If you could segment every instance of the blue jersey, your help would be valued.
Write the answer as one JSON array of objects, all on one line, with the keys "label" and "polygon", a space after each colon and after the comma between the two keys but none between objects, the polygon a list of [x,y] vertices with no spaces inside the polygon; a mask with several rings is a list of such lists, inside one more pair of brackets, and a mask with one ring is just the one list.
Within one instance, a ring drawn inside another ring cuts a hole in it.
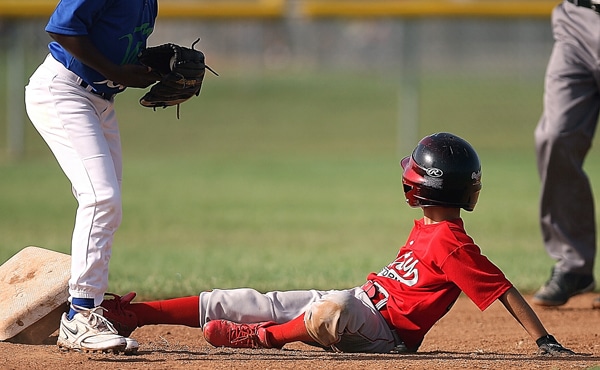
[{"label": "blue jersey", "polygon": [[[140,50],[146,46],[147,39],[153,30],[158,10],[157,0],[61,0],[51,16],[45,30],[52,33],[74,36],[88,36],[93,44],[111,61],[119,65],[137,63],[137,56]],[[50,42],[49,49],[51,54],[68,69],[75,73],[98,92],[109,93],[117,93],[123,90],[123,86],[117,86],[97,71],[85,65],[73,57],[58,42]]]}]

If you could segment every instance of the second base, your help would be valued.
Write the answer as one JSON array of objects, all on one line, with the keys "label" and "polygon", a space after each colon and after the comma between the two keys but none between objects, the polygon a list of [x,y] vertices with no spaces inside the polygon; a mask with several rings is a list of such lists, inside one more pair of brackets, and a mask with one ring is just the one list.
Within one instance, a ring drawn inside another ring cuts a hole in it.
[{"label": "second base", "polygon": [[70,263],[71,259],[69,255],[33,246],[29,246],[23,249],[0,266],[0,341],[9,341],[18,343],[35,344],[41,343],[59,327],[61,314],[67,310],[68,290],[68,281],[70,277]]}]

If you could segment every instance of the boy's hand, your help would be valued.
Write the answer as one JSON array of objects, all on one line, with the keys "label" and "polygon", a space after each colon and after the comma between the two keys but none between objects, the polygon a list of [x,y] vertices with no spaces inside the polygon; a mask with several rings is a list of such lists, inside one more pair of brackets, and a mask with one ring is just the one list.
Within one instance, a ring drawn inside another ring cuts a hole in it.
[{"label": "boy's hand", "polygon": [[538,345],[538,355],[560,356],[569,355],[574,355],[576,353],[564,347],[556,341],[556,339],[551,335],[546,335],[536,340],[536,344]]}]

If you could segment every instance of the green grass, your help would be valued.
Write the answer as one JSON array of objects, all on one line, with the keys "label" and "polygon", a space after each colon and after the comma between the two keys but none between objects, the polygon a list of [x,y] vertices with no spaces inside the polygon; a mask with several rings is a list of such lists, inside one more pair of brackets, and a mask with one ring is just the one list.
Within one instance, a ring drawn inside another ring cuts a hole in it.
[{"label": "green grass", "polygon": [[[176,119],[175,108],[154,111],[138,106],[141,90],[128,90],[117,102],[124,149],[124,222],[117,234],[111,262],[110,290],[120,293],[135,289],[144,298],[160,298],[198,293],[201,289],[249,286],[262,290],[317,288],[342,288],[359,285],[370,271],[376,271],[393,259],[420,211],[404,205],[398,161],[403,154],[398,147],[397,116],[397,79],[388,75],[331,73],[258,75],[243,77],[221,71],[222,77],[207,76],[201,96],[181,106],[181,120]],[[450,131],[465,137],[477,148],[482,160],[484,189],[474,213],[463,213],[467,229],[484,251],[522,291],[532,291],[547,278],[552,263],[542,247],[537,221],[538,182],[534,160],[532,132],[541,108],[541,84],[537,79],[463,79],[431,76],[423,80],[420,136],[436,131]],[[34,129],[27,127],[26,157],[17,163],[6,158],[4,143],[0,145],[0,262],[27,245],[36,245],[68,253],[75,206],[68,182]],[[596,187],[600,186],[600,162],[595,152],[590,155],[588,169]],[[0,132],[5,132],[4,123],[0,117]]]}]

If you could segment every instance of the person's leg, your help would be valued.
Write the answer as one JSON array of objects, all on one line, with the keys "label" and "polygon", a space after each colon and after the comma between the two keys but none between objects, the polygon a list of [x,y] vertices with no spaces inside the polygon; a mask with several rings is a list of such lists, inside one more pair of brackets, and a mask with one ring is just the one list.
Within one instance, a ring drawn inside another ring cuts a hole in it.
[{"label": "person's leg", "polygon": [[253,289],[241,288],[240,289],[218,290],[203,292],[198,296],[180,297],[171,299],[143,302],[132,302],[136,295],[134,291],[122,296],[107,294],[113,298],[104,300],[100,305],[106,309],[105,316],[109,319],[122,335],[127,336],[137,328],[146,325],[169,324],[202,327],[206,322],[222,319],[243,323],[275,322],[280,323],[288,322],[301,314],[309,307],[309,303],[317,300],[325,292],[313,291],[298,291],[261,293]]},{"label": "person's leg", "polygon": [[[595,67],[586,52],[573,46],[570,42],[557,41],[554,46],[546,73],[544,101],[544,111],[535,131],[536,153],[541,184],[540,205],[540,221],[545,248],[550,256],[557,261],[550,279],[534,296],[534,303],[545,305],[562,305],[571,296],[594,288],[593,268],[596,251],[596,235],[594,202],[590,182],[583,168],[585,158],[591,146],[597,123],[600,106],[597,77],[593,71]],[[561,17],[561,12],[555,12],[554,17]]]},{"label": "person's leg", "polygon": [[329,292],[312,290],[298,291],[278,291],[263,293],[247,288],[239,289],[221,290],[217,289],[209,292],[203,292],[200,296],[200,306],[201,318],[204,336],[207,341],[216,346],[225,346],[239,348],[278,348],[289,341],[305,340],[315,342],[308,334],[304,326],[303,313],[309,309],[312,304]]},{"label": "person's leg", "polygon": [[[53,153],[63,171],[71,182],[74,194],[79,204],[72,239],[72,262],[69,289],[72,311],[61,322],[61,328],[70,326],[71,332],[87,332],[91,338],[76,338],[68,334],[69,330],[61,330],[58,343],[74,349],[112,349],[121,350],[127,340],[111,331],[103,331],[101,310],[96,310],[108,284],[108,265],[111,253],[113,235],[121,220],[120,183],[120,144],[118,140],[118,129],[114,115],[112,102],[103,101],[99,98],[92,104],[87,93],[74,82],[63,77],[70,73],[52,59],[47,59],[31,78],[26,90],[26,101],[27,111],[32,122]],[[106,140],[104,129],[116,131],[117,137]],[[118,153],[118,164],[114,161],[112,153]],[[87,326],[87,330],[77,330],[78,326]]]},{"label": "person's leg", "polygon": [[[72,255],[73,259],[70,284],[70,292],[73,297],[93,299],[93,307],[100,305],[108,285],[108,272],[114,235],[122,220],[121,195],[121,160],[117,124],[113,117],[110,121],[98,122],[92,119],[88,122],[81,118],[77,124],[73,123],[68,135],[89,138],[89,140],[76,140],[74,146],[75,151],[65,154],[61,160],[63,169],[72,182],[74,194],[79,205],[77,210],[72,242]],[[106,129],[115,131],[112,141],[108,141],[109,136],[103,131]],[[87,128],[80,128],[88,124]]]},{"label": "person's leg", "polygon": [[265,329],[267,343],[270,343],[273,348],[282,348],[285,344],[299,341],[302,342],[314,342],[314,340],[308,332],[305,322],[305,314],[301,314],[300,316],[285,323],[276,325],[268,326]]},{"label": "person's leg", "polygon": [[199,296],[190,296],[171,299],[131,303],[137,293],[131,292],[121,297],[114,294],[106,294],[113,297],[110,299],[105,299],[100,305],[106,309],[105,316],[114,326],[121,335],[128,337],[136,328],[148,325],[166,324],[175,325],[182,325],[192,327],[200,327]]},{"label": "person's leg", "polygon": [[[122,336],[128,336],[138,327],[146,325],[168,324],[195,327],[206,327],[206,323],[211,323],[213,333],[217,330],[220,334],[231,329],[230,322],[244,323],[243,329],[250,335],[254,334],[258,326],[264,327],[279,323],[285,323],[280,327],[274,328],[273,333],[269,333],[269,340],[273,341],[273,346],[281,346],[289,340],[293,341],[300,340],[313,341],[304,328],[303,312],[325,292],[314,291],[297,291],[261,293],[253,289],[241,288],[242,289],[216,290],[202,293],[198,296],[193,296],[162,300],[132,303],[136,295],[134,292],[121,296],[109,294],[113,298],[104,300],[101,304],[106,311],[105,315]],[[238,336],[243,335],[237,326],[235,330]],[[221,327],[214,327],[219,323],[223,323]]]},{"label": "person's leg", "polygon": [[385,320],[377,311],[362,289],[356,288],[351,290],[339,291],[331,291],[312,303],[306,311],[295,318],[283,323],[277,323],[272,321],[255,323],[237,322],[222,319],[209,321],[203,326],[204,335],[206,340],[213,345],[240,348],[280,348],[288,343],[300,341],[347,352],[389,352],[401,344],[398,338],[393,334]]},{"label": "person's leg", "polygon": [[277,291],[262,293],[250,288],[240,288],[224,290],[218,289],[200,293],[200,320],[202,326],[212,320],[223,319],[240,323],[274,322],[280,324],[291,320],[297,317],[308,309],[312,303],[328,292],[324,291],[311,290]]},{"label": "person's leg", "polygon": [[69,288],[71,297],[93,299],[92,307],[99,306],[108,285],[108,267],[112,249],[113,236],[122,219],[120,182],[121,178],[121,167],[120,140],[112,103],[91,95],[70,81],[62,80],[60,76],[51,79],[50,86],[43,89],[28,88],[28,112],[34,125],[53,153],[61,168],[71,183],[73,193],[78,202],[78,206],[72,238],[72,268]]}]

